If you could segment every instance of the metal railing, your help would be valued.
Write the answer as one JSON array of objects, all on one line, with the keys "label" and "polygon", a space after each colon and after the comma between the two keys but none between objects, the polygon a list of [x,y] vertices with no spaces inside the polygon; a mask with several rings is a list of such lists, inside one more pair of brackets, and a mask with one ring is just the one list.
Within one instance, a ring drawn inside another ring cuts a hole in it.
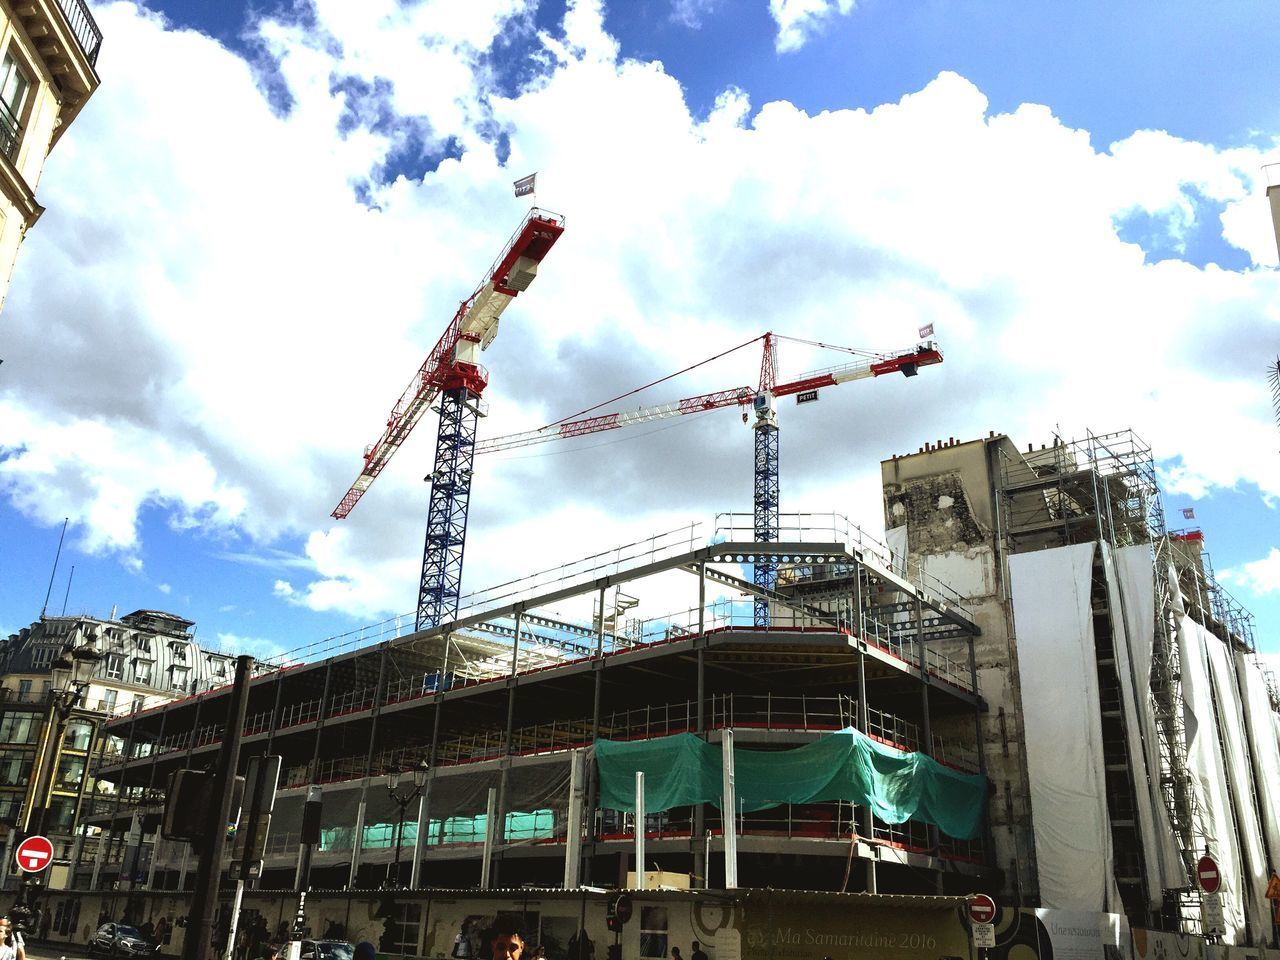
[{"label": "metal railing", "polygon": [[[858,701],[843,695],[824,697],[726,694],[712,696],[706,706],[706,730],[751,728],[826,733],[858,726]],[[292,787],[343,781],[407,770],[421,762],[429,748],[422,744],[385,750],[371,758],[365,754],[326,759],[314,768],[309,763],[285,771],[283,786]],[[646,739],[697,730],[696,702],[687,700],[608,713],[601,717],[600,736],[614,740]],[[510,753],[523,756],[548,754],[590,745],[594,738],[590,717],[524,726],[512,731]],[[436,766],[450,766],[500,758],[509,752],[505,729],[481,729],[437,744]],[[888,745],[909,752],[923,749],[919,724],[875,708],[868,708],[865,733]],[[929,753],[935,760],[966,772],[979,770],[977,747],[934,735]]]},{"label": "metal railing", "polygon": [[59,5],[75,38],[91,65],[95,66],[102,40],[102,33],[84,0],[57,0]]},{"label": "metal railing", "polygon": [[7,104],[0,100],[0,151],[12,162],[16,164],[21,137],[21,126]]}]

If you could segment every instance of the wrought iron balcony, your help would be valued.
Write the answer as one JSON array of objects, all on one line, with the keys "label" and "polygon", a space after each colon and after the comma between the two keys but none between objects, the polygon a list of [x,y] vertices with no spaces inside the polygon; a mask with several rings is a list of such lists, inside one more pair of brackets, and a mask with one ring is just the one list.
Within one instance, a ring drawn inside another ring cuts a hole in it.
[{"label": "wrought iron balcony", "polygon": [[0,151],[12,162],[16,163],[20,141],[20,125],[6,104],[0,101]]},{"label": "wrought iron balcony", "polygon": [[57,0],[59,6],[62,11],[75,38],[91,65],[95,65],[102,40],[101,31],[84,0]]}]

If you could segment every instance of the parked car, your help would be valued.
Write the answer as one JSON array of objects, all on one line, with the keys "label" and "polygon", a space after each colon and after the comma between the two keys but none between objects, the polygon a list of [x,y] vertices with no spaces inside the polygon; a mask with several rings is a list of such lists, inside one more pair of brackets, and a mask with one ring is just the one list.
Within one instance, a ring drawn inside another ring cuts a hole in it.
[{"label": "parked car", "polygon": [[97,953],[118,957],[150,955],[156,952],[157,947],[134,927],[122,924],[108,923],[103,925],[88,939],[87,950],[90,955]]},{"label": "parked car", "polygon": [[354,954],[354,945],[348,942],[325,940],[302,940],[300,950],[300,960],[353,960]]}]

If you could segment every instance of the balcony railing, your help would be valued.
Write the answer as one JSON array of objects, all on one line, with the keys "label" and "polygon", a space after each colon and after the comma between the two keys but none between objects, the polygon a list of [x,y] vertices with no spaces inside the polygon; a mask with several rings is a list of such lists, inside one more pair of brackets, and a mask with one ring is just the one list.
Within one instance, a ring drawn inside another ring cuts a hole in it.
[{"label": "balcony railing", "polygon": [[16,163],[20,141],[20,125],[7,104],[0,101],[0,151],[12,162]]},{"label": "balcony railing", "polygon": [[90,64],[95,66],[102,40],[102,33],[84,0],[58,0],[58,5],[63,13],[72,32]]}]

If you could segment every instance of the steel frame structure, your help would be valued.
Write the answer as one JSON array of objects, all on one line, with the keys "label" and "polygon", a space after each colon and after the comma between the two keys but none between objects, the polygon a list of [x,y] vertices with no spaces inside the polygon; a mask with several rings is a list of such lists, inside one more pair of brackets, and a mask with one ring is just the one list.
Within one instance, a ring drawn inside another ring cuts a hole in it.
[{"label": "steel frame structure", "polygon": [[[832,541],[828,519],[806,539],[785,516],[779,518],[788,540],[691,543],[683,530],[618,564],[607,551],[571,569],[573,576],[538,575],[546,585],[528,595],[509,584],[492,606],[388,642],[255,679],[245,737],[246,753],[281,752],[287,769],[305,769],[310,782],[329,782],[361,800],[356,838],[367,822],[363,813],[373,778],[431,760],[434,780],[489,769],[506,773],[529,764],[561,763],[567,752],[625,722],[641,737],[670,734],[670,700],[684,695],[685,727],[713,739],[717,730],[741,727],[745,739],[798,743],[851,723],[881,738],[982,768],[977,749],[930,734],[929,715],[971,717],[975,743],[982,710],[971,640],[980,632],[967,613],[932,590],[906,580],[871,542]],[[215,703],[226,691],[214,692],[118,721],[112,732],[128,743],[124,757],[103,758],[96,775],[118,784],[131,803],[117,806],[100,824],[110,832],[123,831],[138,802],[153,804],[169,767],[196,763],[219,743],[221,730],[199,728],[200,717],[221,715]],[[603,622],[578,624],[551,611],[663,573],[686,577],[703,602],[681,616],[664,614],[645,627],[607,634]],[[936,872],[964,885],[989,875],[979,852],[949,840],[940,848],[935,834],[858,820],[854,855],[862,862]],[[838,831],[819,844],[798,810],[783,820],[794,841],[762,822],[744,837],[744,855],[784,853],[846,860],[852,840]],[[614,821],[598,811],[584,817],[583,865],[627,846]],[[768,600],[772,615],[769,626],[721,610],[707,590],[716,584]],[[414,855],[414,887],[423,864],[475,860],[479,847],[437,848],[420,829]],[[695,858],[702,873],[702,828],[654,840],[654,853]],[[552,848],[499,838],[493,880],[504,856],[512,866],[560,855]],[[368,848],[351,856],[349,883],[380,882],[379,867],[391,851]],[[928,646],[932,638],[969,639],[969,663],[950,662]],[[736,574],[756,561],[788,574],[769,591]],[[892,623],[877,620],[889,595],[898,594],[911,616]],[[851,810],[838,815],[842,831],[854,827]],[[288,778],[286,797],[308,785]],[[335,870],[333,854],[326,854],[317,869]],[[843,589],[825,576],[843,570]],[[449,814],[432,806],[433,819]],[[644,681],[657,672],[663,684]]]}]

